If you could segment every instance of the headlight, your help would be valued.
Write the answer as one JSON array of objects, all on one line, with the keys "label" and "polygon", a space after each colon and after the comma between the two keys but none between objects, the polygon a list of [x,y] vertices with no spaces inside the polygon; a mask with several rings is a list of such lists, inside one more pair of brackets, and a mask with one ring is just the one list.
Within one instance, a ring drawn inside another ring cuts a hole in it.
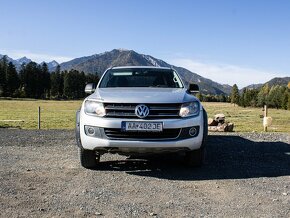
[{"label": "headlight", "polygon": [[199,103],[200,102],[195,101],[193,102],[191,102],[182,104],[179,114],[182,117],[196,116],[198,115],[200,110]]},{"label": "headlight", "polygon": [[105,111],[103,103],[98,102],[94,101],[87,100],[86,102],[85,100],[84,110],[86,114],[100,116],[105,116]]}]

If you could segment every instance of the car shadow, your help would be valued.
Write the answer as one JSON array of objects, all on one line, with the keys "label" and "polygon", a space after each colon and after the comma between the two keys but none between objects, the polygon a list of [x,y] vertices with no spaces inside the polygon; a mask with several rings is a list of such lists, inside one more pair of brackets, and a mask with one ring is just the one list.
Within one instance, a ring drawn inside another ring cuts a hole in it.
[{"label": "car shadow", "polygon": [[290,144],[282,142],[255,142],[239,136],[211,135],[209,138],[207,145],[207,160],[205,165],[199,168],[191,168],[186,166],[180,156],[174,155],[153,156],[142,159],[128,159],[120,161],[110,161],[100,162],[100,164],[96,170],[103,171],[124,171],[132,175],[151,177],[173,180],[200,180],[223,179],[239,179],[250,178],[267,177],[290,176]]}]

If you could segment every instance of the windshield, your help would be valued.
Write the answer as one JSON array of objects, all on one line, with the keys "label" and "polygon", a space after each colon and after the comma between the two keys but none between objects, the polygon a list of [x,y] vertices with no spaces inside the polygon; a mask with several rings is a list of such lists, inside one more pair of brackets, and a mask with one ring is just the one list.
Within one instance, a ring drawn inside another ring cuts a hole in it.
[{"label": "windshield", "polygon": [[172,88],[183,88],[183,85],[179,77],[175,71],[167,69],[142,69],[134,68],[130,69],[114,69],[108,70],[102,79],[100,83],[99,88],[103,88],[126,87],[151,87]]}]

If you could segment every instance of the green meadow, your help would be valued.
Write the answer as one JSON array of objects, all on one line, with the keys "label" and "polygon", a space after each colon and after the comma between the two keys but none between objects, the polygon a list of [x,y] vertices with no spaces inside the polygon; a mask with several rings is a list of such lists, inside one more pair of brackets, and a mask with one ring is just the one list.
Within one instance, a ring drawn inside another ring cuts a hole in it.
[{"label": "green meadow", "polygon": [[[75,111],[80,108],[82,100],[72,101],[37,100],[32,99],[30,100],[17,100],[0,100],[0,127],[28,129],[36,129],[38,125],[38,107],[41,106],[41,129],[73,129],[75,125]],[[250,132],[255,131],[259,132],[263,131],[262,120],[259,115],[263,115],[262,108],[246,108],[240,107],[227,103],[213,103],[205,102],[203,104],[208,113],[209,118],[218,113],[224,113],[228,122],[233,122],[235,126],[234,130],[237,132]],[[269,109],[268,113],[273,119],[272,126],[268,128],[268,132],[286,132],[290,133],[290,111],[285,110]]]}]

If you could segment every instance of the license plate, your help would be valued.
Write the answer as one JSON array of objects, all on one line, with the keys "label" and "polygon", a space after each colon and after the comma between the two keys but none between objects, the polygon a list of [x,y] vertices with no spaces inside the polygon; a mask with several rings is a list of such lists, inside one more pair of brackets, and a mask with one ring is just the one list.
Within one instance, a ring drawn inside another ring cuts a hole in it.
[{"label": "license plate", "polygon": [[121,123],[121,127],[122,131],[136,131],[153,132],[161,132],[163,129],[163,123],[161,122],[130,122],[124,121]]}]

